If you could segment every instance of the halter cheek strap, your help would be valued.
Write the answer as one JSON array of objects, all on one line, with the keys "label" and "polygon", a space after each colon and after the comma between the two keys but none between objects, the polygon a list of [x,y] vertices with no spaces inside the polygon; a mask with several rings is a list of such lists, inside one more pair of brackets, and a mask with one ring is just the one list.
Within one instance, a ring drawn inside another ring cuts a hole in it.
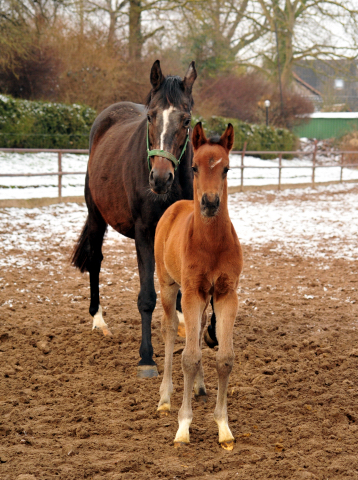
[{"label": "halter cheek strap", "polygon": [[158,156],[166,158],[171,161],[174,165],[174,170],[176,170],[180,163],[182,157],[186,149],[187,145],[189,141],[189,127],[188,129],[186,139],[181,153],[178,160],[173,154],[164,150],[157,149],[151,150],[149,148],[149,123],[147,120],[147,158],[149,171],[151,171],[151,168],[150,157],[154,156]]}]

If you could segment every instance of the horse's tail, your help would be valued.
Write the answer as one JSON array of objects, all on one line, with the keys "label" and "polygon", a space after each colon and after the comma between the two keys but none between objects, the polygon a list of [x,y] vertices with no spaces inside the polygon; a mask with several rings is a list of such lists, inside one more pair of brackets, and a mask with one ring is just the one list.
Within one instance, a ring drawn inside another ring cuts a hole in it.
[{"label": "horse's tail", "polygon": [[82,273],[88,270],[88,263],[90,247],[89,243],[88,232],[89,228],[88,217],[81,232],[81,233],[77,241],[71,257],[71,264],[79,269]]}]

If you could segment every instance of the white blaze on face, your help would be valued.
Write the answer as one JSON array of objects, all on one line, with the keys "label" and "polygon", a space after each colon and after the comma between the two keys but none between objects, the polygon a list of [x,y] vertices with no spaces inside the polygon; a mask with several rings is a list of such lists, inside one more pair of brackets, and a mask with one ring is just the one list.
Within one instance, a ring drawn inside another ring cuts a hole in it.
[{"label": "white blaze on face", "polygon": [[160,138],[160,149],[163,150],[164,150],[164,139],[168,129],[169,125],[169,120],[170,114],[176,109],[172,106],[168,107],[170,108],[164,110],[163,113],[163,129]]},{"label": "white blaze on face", "polygon": [[221,158],[214,163],[210,165],[211,170],[212,169],[218,164],[222,161],[222,158]]}]

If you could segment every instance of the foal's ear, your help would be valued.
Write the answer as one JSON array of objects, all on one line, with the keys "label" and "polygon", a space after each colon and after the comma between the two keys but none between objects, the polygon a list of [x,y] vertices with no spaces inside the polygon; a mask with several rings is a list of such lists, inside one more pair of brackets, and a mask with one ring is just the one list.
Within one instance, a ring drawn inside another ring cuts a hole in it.
[{"label": "foal's ear", "polygon": [[234,131],[233,126],[230,122],[228,126],[225,131],[222,135],[220,139],[219,144],[223,146],[228,152],[232,149],[234,142]]},{"label": "foal's ear", "polygon": [[208,142],[204,132],[201,121],[200,123],[199,121],[195,126],[193,130],[192,139],[194,150],[196,150],[201,146]]},{"label": "foal's ear", "polygon": [[164,81],[164,77],[162,73],[159,60],[156,60],[153,65],[151,69],[150,77],[150,81],[154,91],[157,91],[160,87],[163,81]]},{"label": "foal's ear", "polygon": [[197,78],[197,74],[194,61],[193,60],[190,64],[186,74],[183,80],[185,92],[189,95],[190,95],[192,91],[192,87],[196,78]]}]

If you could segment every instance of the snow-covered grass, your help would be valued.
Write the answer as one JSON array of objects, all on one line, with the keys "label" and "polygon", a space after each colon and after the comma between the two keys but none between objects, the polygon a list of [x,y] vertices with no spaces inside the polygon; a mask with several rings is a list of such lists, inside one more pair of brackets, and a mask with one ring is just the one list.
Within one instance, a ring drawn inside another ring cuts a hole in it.
[{"label": "snow-covered grass", "polygon": [[[58,197],[58,176],[49,176],[47,177],[0,177],[0,199],[17,199],[51,197]],[[57,154],[48,153],[26,154],[12,154],[0,152],[0,173],[34,173],[57,172],[58,168]],[[244,173],[244,185],[273,185],[278,183],[278,160],[265,160],[247,156],[244,161],[245,168]],[[281,184],[310,183],[312,175],[312,160],[302,159],[282,160],[282,165],[289,168],[282,169]],[[85,174],[81,175],[67,175],[62,177],[62,196],[78,196],[83,195]],[[80,155],[68,154],[62,156],[62,170],[68,172],[86,172],[88,155]],[[315,176],[317,183],[340,179],[340,166],[326,168],[317,166]],[[238,167],[241,163],[241,157],[237,155],[231,155],[231,169],[228,175],[229,186],[235,186],[240,185],[241,171]],[[350,169],[344,168],[343,173],[343,180],[358,180],[358,169]],[[293,168],[299,166],[305,168]]]},{"label": "snow-covered grass", "polygon": [[[257,248],[267,245],[285,255],[296,255],[322,258],[324,266],[335,258],[358,260],[358,187],[351,184],[324,187],[291,190],[248,193],[239,193],[229,196],[229,209],[231,218],[242,244]],[[49,250],[56,249],[60,246],[73,246],[86,219],[87,210],[84,204],[58,204],[52,206],[30,209],[10,208],[0,209],[0,229],[1,233],[0,252],[0,267],[15,266],[30,268],[45,268],[41,261]],[[120,251],[122,242],[127,240],[109,227],[106,242],[113,243]],[[38,252],[38,258],[35,262],[27,257],[27,251]]]}]

